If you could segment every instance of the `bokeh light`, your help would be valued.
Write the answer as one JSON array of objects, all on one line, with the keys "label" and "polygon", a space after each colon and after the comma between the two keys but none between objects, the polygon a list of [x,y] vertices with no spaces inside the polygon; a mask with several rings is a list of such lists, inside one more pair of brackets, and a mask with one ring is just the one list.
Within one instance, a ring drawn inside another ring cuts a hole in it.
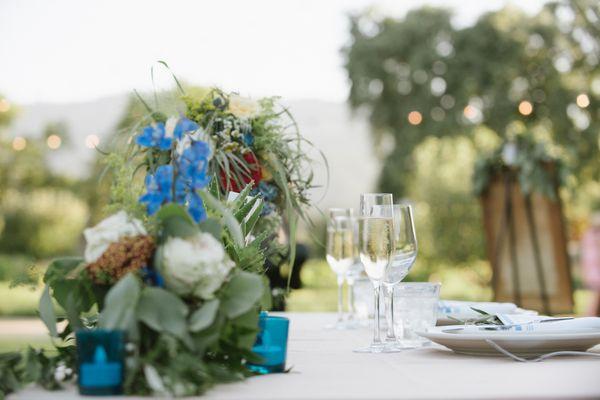
[{"label": "bokeh light", "polygon": [[62,142],[61,138],[57,135],[53,134],[54,135],[50,135],[47,139],[47,145],[50,149],[55,150],[59,148],[61,146]]},{"label": "bokeh light", "polygon": [[587,94],[581,93],[583,94],[579,94],[576,99],[576,103],[579,107],[584,108],[588,107],[590,103],[589,96],[588,98]]},{"label": "bokeh light", "polygon": [[408,115],[408,120],[410,124],[415,125],[419,125],[422,121],[422,115],[420,112],[416,111],[411,111]]},{"label": "bokeh light", "polygon": [[85,140],[85,146],[88,148],[93,149],[97,147],[99,145],[100,141],[99,137],[97,135],[93,134],[89,135],[88,135]]},{"label": "bokeh light", "polygon": [[464,109],[463,112],[464,116],[468,119],[471,120],[475,118],[477,114],[477,111],[475,107],[471,105],[467,105]]},{"label": "bokeh light", "polygon": [[518,111],[523,115],[526,116],[530,115],[533,111],[533,106],[531,102],[527,101],[521,101],[518,107]]},{"label": "bokeh light", "polygon": [[10,110],[11,106],[7,99],[3,99],[0,99],[0,113],[7,112]]},{"label": "bokeh light", "polygon": [[25,138],[18,136],[14,138],[12,142],[12,146],[15,151],[21,151],[25,149],[27,145],[27,142]]}]

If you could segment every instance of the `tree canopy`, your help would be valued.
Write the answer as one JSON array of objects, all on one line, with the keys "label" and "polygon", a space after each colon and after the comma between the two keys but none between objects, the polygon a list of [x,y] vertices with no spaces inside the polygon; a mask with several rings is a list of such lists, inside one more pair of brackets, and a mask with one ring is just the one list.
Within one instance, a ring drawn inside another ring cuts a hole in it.
[{"label": "tree canopy", "polygon": [[347,70],[351,85],[349,100],[353,108],[367,108],[375,139],[385,159],[379,183],[379,189],[405,195],[408,180],[414,171],[413,150],[428,137],[476,136],[482,127],[501,138],[508,137],[515,122],[555,143],[562,149],[563,155],[581,181],[596,180],[600,175],[599,139],[600,125],[600,4],[590,0],[574,0],[547,4],[536,16],[529,16],[514,8],[507,8],[481,16],[473,26],[462,29],[454,29],[448,9],[424,8],[411,11],[403,19],[377,18],[367,12],[351,18],[351,45],[345,49]]}]

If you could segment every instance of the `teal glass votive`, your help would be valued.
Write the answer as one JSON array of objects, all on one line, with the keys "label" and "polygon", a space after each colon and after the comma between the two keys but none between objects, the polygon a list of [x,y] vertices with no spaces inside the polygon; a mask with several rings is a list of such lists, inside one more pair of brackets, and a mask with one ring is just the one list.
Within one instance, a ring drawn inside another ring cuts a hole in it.
[{"label": "teal glass votive", "polygon": [[269,316],[266,312],[262,312],[259,319],[259,326],[260,330],[255,344],[251,350],[262,358],[263,362],[255,364],[251,363],[248,364],[249,369],[260,374],[264,374],[282,372],[285,370],[287,350],[289,323],[289,319],[284,317],[276,316]]},{"label": "teal glass votive", "polygon": [[125,338],[125,332],[117,330],[80,330],[76,332],[76,338],[78,361],[78,384],[80,394],[95,396],[118,395],[123,393]]}]

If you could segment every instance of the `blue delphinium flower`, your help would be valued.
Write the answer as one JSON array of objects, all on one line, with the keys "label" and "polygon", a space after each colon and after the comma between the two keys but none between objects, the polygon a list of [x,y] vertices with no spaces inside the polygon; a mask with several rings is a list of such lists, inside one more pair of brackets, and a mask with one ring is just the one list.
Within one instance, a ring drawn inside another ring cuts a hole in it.
[{"label": "blue delphinium flower", "polygon": [[175,127],[173,132],[173,136],[178,139],[181,139],[184,133],[195,131],[199,129],[198,123],[184,117],[179,119]]},{"label": "blue delphinium flower", "polygon": [[208,143],[201,141],[194,141],[182,154],[179,160],[179,172],[188,185],[189,184],[191,189],[201,189],[208,185],[210,181],[210,177],[208,174],[208,169],[210,150]]},{"label": "blue delphinium flower", "polygon": [[146,193],[139,198],[140,203],[146,204],[148,214],[152,215],[158,211],[163,204],[172,202],[173,198],[172,194],[173,174],[173,165],[162,165],[157,168],[154,174],[148,174],[145,179]]},{"label": "blue delphinium flower", "polygon": [[166,137],[165,132],[165,126],[163,122],[159,122],[146,126],[140,134],[136,136],[136,143],[141,146],[146,147],[156,147],[162,150],[169,150],[171,147],[173,139],[170,137]]},{"label": "blue delphinium flower", "polygon": [[188,210],[193,219],[197,222],[200,222],[206,219],[207,215],[202,198],[198,194],[195,190],[188,193],[187,198]]}]

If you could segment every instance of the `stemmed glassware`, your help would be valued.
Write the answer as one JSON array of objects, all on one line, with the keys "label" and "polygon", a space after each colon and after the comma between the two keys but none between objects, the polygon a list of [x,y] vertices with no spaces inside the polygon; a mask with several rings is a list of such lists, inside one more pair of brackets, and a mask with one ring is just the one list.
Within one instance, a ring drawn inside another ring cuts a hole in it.
[{"label": "stemmed glassware", "polygon": [[329,265],[337,277],[338,293],[338,317],[336,323],[330,328],[340,329],[344,329],[349,326],[344,322],[343,307],[343,284],[349,269],[355,262],[356,249],[355,236],[355,220],[350,209],[331,209],[327,229],[326,259]]},{"label": "stemmed glassware", "polygon": [[407,204],[393,204],[394,242],[394,250],[391,262],[383,280],[384,294],[386,313],[387,330],[386,335],[386,351],[397,351],[403,349],[403,344],[397,340],[395,331],[394,310],[394,290],[397,284],[404,279],[412,267],[416,259],[417,253],[417,241],[414,226],[412,207]]},{"label": "stemmed glassware", "polygon": [[374,287],[374,300],[375,308],[374,335],[371,345],[367,348],[354,350],[358,352],[381,352],[386,350],[380,335],[380,323],[379,302],[381,288],[389,268],[394,248],[393,198],[392,194],[380,193],[373,194],[361,194],[360,203],[359,234],[359,254],[366,273]]}]

